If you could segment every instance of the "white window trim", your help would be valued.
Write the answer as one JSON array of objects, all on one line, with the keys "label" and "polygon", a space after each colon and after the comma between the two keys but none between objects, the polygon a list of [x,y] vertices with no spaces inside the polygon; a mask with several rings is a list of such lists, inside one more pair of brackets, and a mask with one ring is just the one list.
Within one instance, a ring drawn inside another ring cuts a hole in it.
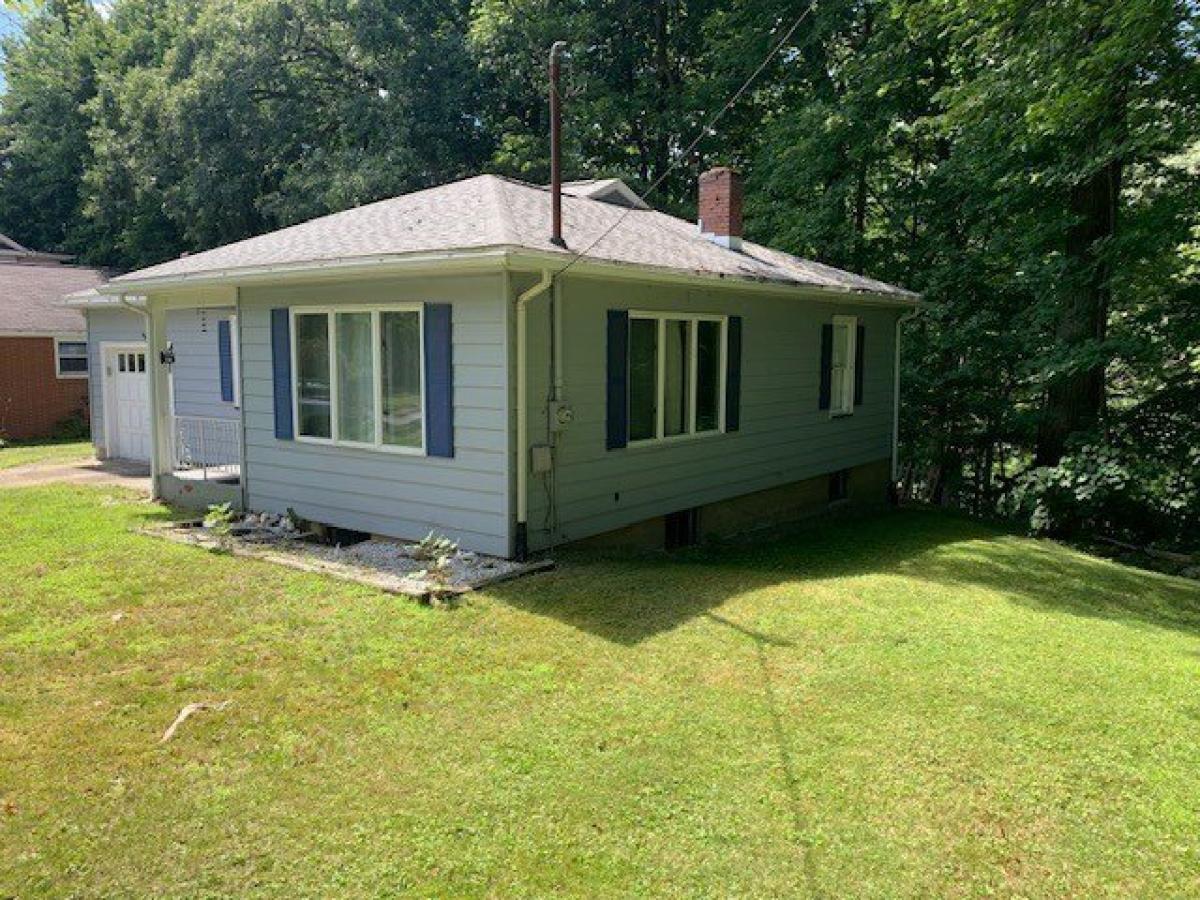
[{"label": "white window trim", "polygon": [[[632,439],[628,438],[629,420],[628,409],[626,416],[626,447],[631,448],[654,446],[713,437],[726,432],[726,418],[728,327],[728,315],[702,314],[688,312],[630,311],[628,315],[630,324],[636,319],[657,321],[656,364],[657,368],[656,405],[657,420],[654,438]],[[688,431],[678,435],[665,435],[665,337],[666,321],[686,321],[692,323],[689,333],[689,389]],[[716,322],[720,324],[719,353],[718,428],[696,433],[698,359],[698,327],[694,324],[702,321]],[[628,407],[630,387],[627,376],[626,402]]]},{"label": "white window trim", "polygon": [[854,415],[855,404],[855,375],[857,368],[857,338],[858,316],[834,315],[832,321],[834,327],[833,338],[836,343],[837,328],[840,324],[846,326],[848,337],[845,370],[842,374],[842,387],[843,407],[835,408],[833,404],[833,380],[836,373],[831,369],[830,375],[831,383],[830,409],[829,414],[831,419]]},{"label": "white window trim", "polygon": [[[425,373],[424,309],[421,303],[306,306],[291,307],[289,311],[291,368],[291,385],[294,440],[298,442],[415,456],[426,456],[427,438],[426,431],[427,403]],[[408,447],[382,443],[382,411],[380,325],[380,314],[386,312],[415,312],[418,317],[419,370],[421,406],[421,443],[419,447]],[[362,442],[343,440],[338,437],[338,378],[336,353],[337,341],[337,313],[372,313],[372,345],[373,361],[376,377],[373,382],[375,422],[375,442]],[[330,438],[301,435],[300,430],[297,343],[297,316],[321,314],[327,315],[330,386]]]},{"label": "white window trim", "polygon": [[[89,377],[91,361],[86,336],[54,336],[54,358],[56,377],[60,380],[86,379]],[[82,358],[88,361],[88,369],[82,372],[62,372],[61,365],[60,347],[61,343],[84,343],[84,353],[82,357],[70,357],[74,358]]]},{"label": "white window trim", "polygon": [[241,404],[240,350],[240,335],[238,315],[233,313],[229,318],[230,337],[231,375],[233,386],[233,396],[232,405],[240,410]]}]

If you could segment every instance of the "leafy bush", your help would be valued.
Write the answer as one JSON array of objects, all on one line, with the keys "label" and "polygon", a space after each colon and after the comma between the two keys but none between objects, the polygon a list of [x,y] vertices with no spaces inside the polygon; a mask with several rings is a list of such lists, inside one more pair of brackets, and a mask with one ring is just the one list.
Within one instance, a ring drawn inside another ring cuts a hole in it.
[{"label": "leafy bush", "polygon": [[210,505],[203,520],[203,526],[216,538],[218,545],[216,549],[222,552],[229,552],[232,547],[232,539],[231,532],[233,524],[237,521],[239,514],[233,510],[231,503],[227,503]]},{"label": "leafy bush", "polygon": [[453,557],[458,550],[458,544],[444,536],[431,531],[422,540],[412,548],[412,559],[427,561],[438,561],[444,558]]},{"label": "leafy bush", "polygon": [[52,431],[53,440],[70,441],[80,441],[89,439],[90,435],[89,423],[83,413],[76,413],[56,423]]},{"label": "leafy bush", "polygon": [[1057,466],[1033,469],[1020,480],[1004,505],[1004,511],[1018,515],[1034,533],[1062,536],[1102,535],[1140,541],[1194,547],[1200,534],[1200,449],[1191,450],[1191,456],[1182,460],[1148,456],[1143,448],[1091,441],[1063,457]]}]

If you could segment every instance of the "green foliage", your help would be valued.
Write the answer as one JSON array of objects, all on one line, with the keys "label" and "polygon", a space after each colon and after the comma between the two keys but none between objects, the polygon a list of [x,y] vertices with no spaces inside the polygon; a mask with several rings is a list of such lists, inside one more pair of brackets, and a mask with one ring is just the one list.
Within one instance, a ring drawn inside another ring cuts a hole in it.
[{"label": "green foliage", "polygon": [[6,90],[0,97],[0,229],[26,245],[40,249],[73,251],[87,246],[90,228],[83,214],[84,203],[83,177],[91,158],[88,117],[82,108],[96,92],[96,65],[103,48],[103,24],[87,0],[64,0],[41,7],[28,7],[24,34],[1,39]]},{"label": "green foliage", "polygon": [[203,519],[203,527],[217,539],[216,551],[229,552],[232,547],[232,526],[238,520],[239,515],[233,508],[231,503],[227,503],[209,505],[206,514]]},{"label": "green foliage", "polygon": [[90,437],[90,423],[83,413],[76,413],[56,423],[53,429],[52,440],[65,442],[67,441],[76,442],[87,441]]},{"label": "green foliage", "polygon": [[227,533],[237,516],[229,502],[219,504],[214,504],[209,506],[203,521],[204,527],[217,531],[223,531]]},{"label": "green foliage", "polygon": [[458,550],[458,544],[444,535],[442,536],[431,530],[423,539],[412,547],[412,559],[435,561],[453,556]]},{"label": "green foliage", "polygon": [[[0,229],[29,245],[78,252],[88,261],[128,269],[398,193],[490,169],[539,182],[547,177],[546,53],[553,40],[566,39],[564,164],[570,177],[621,176],[640,189],[671,171],[653,201],[671,213],[692,214],[696,173],[716,162],[738,164],[747,174],[747,230],[752,239],[918,289],[934,307],[906,329],[902,439],[909,491],[980,513],[993,513],[1032,464],[1051,469],[1083,435],[1147,458],[1158,455],[1157,407],[1196,410],[1200,303],[1200,14],[1190,1],[861,0],[810,7],[809,0],[666,0],[652,4],[623,0],[450,0],[444,3],[379,0],[119,0],[104,21],[82,0],[27,5],[24,36],[7,41],[4,68],[10,90],[0,100]],[[680,155],[802,12],[802,25],[689,158]],[[1143,426],[1124,424],[1137,409]]]}]

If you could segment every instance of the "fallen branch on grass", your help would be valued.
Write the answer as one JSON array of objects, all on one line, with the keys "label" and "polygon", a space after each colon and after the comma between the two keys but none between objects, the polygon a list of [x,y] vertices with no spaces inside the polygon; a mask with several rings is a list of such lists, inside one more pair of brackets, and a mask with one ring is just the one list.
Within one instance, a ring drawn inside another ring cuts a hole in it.
[{"label": "fallen branch on grass", "polygon": [[233,701],[225,700],[226,701],[214,702],[206,701],[191,703],[183,707],[177,717],[164,733],[160,740],[160,744],[165,743],[173,737],[177,729],[189,718],[195,713],[202,710],[210,710],[219,711],[227,707]]}]

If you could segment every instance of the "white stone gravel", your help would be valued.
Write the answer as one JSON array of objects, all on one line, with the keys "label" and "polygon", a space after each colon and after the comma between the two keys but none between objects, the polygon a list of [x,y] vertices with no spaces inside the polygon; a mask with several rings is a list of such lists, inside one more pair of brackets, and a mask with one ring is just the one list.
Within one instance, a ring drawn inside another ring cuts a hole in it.
[{"label": "white stone gravel", "polygon": [[[416,573],[425,571],[435,565],[434,561],[415,559],[413,553],[417,545],[383,540],[372,539],[345,547],[334,547],[312,544],[303,545],[304,552],[328,561],[364,567],[386,573],[411,577]],[[522,568],[521,564],[498,558],[480,555],[469,551],[459,551],[450,558],[448,564],[449,571],[448,585],[457,588],[471,587],[479,582],[515,572]]]},{"label": "white stone gravel", "polygon": [[[465,592],[488,583],[553,566],[547,561],[525,564],[458,549],[447,558],[447,573],[443,576],[428,574],[437,561],[418,558],[420,551],[418,543],[373,539],[345,546],[331,546],[303,539],[312,535],[300,532],[288,517],[267,513],[250,513],[232,524],[224,542],[235,554],[252,555],[303,568],[312,568],[395,591],[422,596]],[[220,546],[221,539],[213,528],[170,529],[173,539],[210,546]]]}]

